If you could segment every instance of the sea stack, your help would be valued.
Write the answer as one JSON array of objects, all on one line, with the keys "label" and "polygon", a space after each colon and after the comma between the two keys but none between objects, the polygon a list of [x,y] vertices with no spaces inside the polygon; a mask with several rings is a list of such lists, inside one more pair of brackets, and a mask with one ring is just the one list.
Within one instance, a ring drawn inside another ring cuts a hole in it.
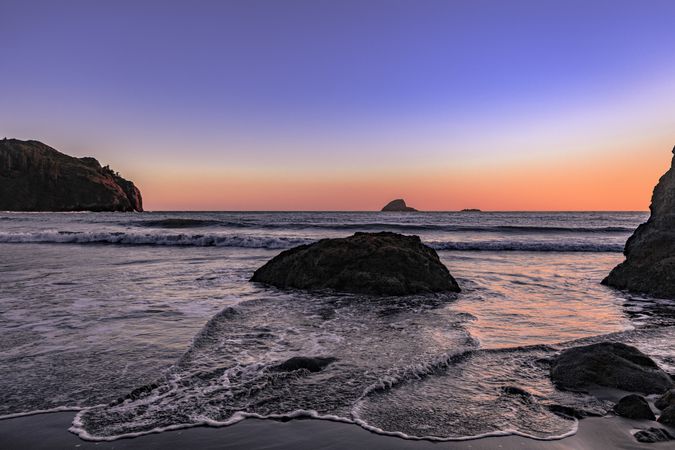
[{"label": "sea stack", "polygon": [[417,209],[407,206],[403,198],[393,200],[383,207],[381,211],[386,212],[412,212],[417,211]]},{"label": "sea stack", "polygon": [[433,249],[423,244],[418,236],[407,236],[391,232],[365,233],[359,232],[350,237],[333,239],[323,239],[312,244],[302,245],[283,252],[255,271],[250,281],[264,283],[281,288],[294,288],[308,290],[326,290],[373,295],[388,295],[392,296],[442,292],[460,292],[459,286]]},{"label": "sea stack", "polygon": [[0,141],[0,210],[13,211],[142,211],[142,198],[139,189],[130,181],[123,178],[107,166],[102,167],[96,159],[89,157],[77,158],[66,155],[40,142],[32,140],[26,141],[6,138]]},{"label": "sea stack", "polygon": [[675,157],[670,168],[660,179],[653,192],[650,210],[651,214],[647,222],[640,225],[626,243],[624,251],[626,260],[614,268],[602,283],[617,288],[664,298],[675,298]]}]

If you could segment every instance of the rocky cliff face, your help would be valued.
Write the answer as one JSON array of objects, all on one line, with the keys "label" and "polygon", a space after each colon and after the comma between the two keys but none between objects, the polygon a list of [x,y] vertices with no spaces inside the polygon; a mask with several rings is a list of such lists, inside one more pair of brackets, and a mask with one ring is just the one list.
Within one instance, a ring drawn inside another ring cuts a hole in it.
[{"label": "rocky cliff face", "polygon": [[381,211],[398,212],[410,212],[417,211],[416,209],[411,207],[407,206],[403,199],[397,199],[393,200],[383,207]]},{"label": "rocky cliff face", "polygon": [[142,200],[140,191],[132,182],[123,178],[106,166],[102,167],[96,159],[88,157],[77,158],[66,155],[38,141],[22,141],[14,139],[0,140],[0,210],[19,211],[142,211]]},{"label": "rocky cliff face", "polygon": [[647,222],[639,226],[627,242],[624,251],[626,260],[613,269],[603,283],[617,288],[654,295],[658,297],[675,298],[675,157],[670,169],[660,179],[654,190],[650,207],[651,215]]}]

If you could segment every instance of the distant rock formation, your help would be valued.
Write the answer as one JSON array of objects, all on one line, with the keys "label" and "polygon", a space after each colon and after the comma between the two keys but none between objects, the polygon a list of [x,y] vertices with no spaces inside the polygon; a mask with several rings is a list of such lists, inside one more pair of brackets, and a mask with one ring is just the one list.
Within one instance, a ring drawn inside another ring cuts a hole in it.
[{"label": "distant rock formation", "polygon": [[614,268],[602,283],[616,288],[653,295],[658,297],[675,298],[675,157],[670,168],[660,179],[653,192],[652,201],[650,208],[651,214],[647,222],[640,225],[628,240],[624,250],[626,260]]},{"label": "distant rock formation", "polygon": [[388,212],[411,212],[418,211],[414,208],[410,207],[406,205],[404,199],[397,199],[393,200],[383,207],[381,211]]},{"label": "distant rock formation", "polygon": [[96,159],[89,157],[77,158],[66,155],[38,141],[24,141],[13,139],[2,139],[0,143],[0,210],[19,211],[142,211],[142,198],[139,189],[130,181],[123,178],[107,166],[102,167]]},{"label": "distant rock formation", "polygon": [[283,252],[255,271],[250,281],[266,283],[281,288],[296,288],[308,290],[328,290],[375,295],[405,295],[436,292],[460,292],[459,286],[433,249],[423,244],[418,236],[409,236],[388,232],[378,233],[357,233],[347,238],[323,239],[312,244],[299,246]]},{"label": "distant rock formation", "polygon": [[483,212],[479,209],[473,208],[465,208],[467,209],[462,209],[461,212]]}]

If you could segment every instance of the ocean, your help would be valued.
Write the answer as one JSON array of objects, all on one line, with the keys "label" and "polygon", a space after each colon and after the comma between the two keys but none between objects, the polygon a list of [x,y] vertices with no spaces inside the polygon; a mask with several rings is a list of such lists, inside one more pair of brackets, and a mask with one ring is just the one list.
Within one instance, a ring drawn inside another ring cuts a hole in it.
[{"label": "ocean", "polygon": [[[671,373],[675,373],[675,302],[620,292],[599,283],[621,260],[625,240],[649,215],[642,212],[479,213],[221,212],[148,212],[144,213],[0,213],[0,418],[50,411],[78,410],[71,431],[86,439],[107,440],[199,425],[227,425],[249,417],[284,419],[310,417],[354,423],[374,432],[414,439],[450,440],[511,434],[551,440],[575,433],[578,420],[555,413],[565,406],[589,415],[605,413],[612,404],[584,394],[558,391],[547,378],[550,358],[565,347],[604,340],[627,342],[640,348]],[[285,291],[248,282],[254,270],[284,249],[326,237],[346,236],[358,231],[386,231],[417,235],[435,250],[461,285],[462,293],[394,298]],[[274,366],[294,356],[330,357],[336,360],[321,372],[282,372]]]}]

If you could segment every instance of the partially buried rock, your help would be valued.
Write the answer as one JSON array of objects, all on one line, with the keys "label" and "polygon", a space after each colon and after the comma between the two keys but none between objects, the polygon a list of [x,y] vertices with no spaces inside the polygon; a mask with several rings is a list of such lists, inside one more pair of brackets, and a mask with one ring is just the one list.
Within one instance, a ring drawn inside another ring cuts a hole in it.
[{"label": "partially buried rock", "polygon": [[346,238],[324,239],[312,244],[302,245],[282,252],[256,271],[250,281],[266,283],[281,288],[294,288],[310,290],[327,290],[374,295],[406,295],[422,293],[451,292],[460,292],[459,286],[433,249],[423,244],[418,236],[407,236],[389,232],[379,233],[358,233]]},{"label": "partially buried rock", "polygon": [[655,416],[646,400],[641,395],[631,394],[620,399],[618,403],[613,408],[616,414],[630,419],[641,420],[655,420]]},{"label": "partially buried rock", "polygon": [[304,369],[310,372],[319,372],[327,366],[337,360],[336,358],[328,357],[293,357],[271,368],[273,371],[282,372],[289,372]]},{"label": "partially buried rock", "polygon": [[650,428],[638,431],[633,435],[638,442],[649,443],[663,442],[675,439],[668,431],[662,428],[650,427]]},{"label": "partially buried rock", "polygon": [[646,394],[656,394],[661,393],[673,386],[673,382],[668,374],[658,367],[654,361],[634,347],[620,343],[605,342],[567,349],[554,359],[550,372],[551,380],[560,388],[570,390],[585,390],[596,387],[609,387],[634,392],[640,392]]},{"label": "partially buried rock", "polygon": [[647,222],[640,225],[626,243],[624,251],[626,260],[614,268],[602,283],[616,288],[653,295],[658,297],[675,298],[675,158],[670,169],[660,179],[654,190],[650,207],[650,216]]},{"label": "partially buried rock", "polygon": [[670,406],[675,405],[675,389],[670,389],[663,394],[654,404],[659,410],[663,410]]},{"label": "partially buried rock", "polygon": [[668,426],[675,427],[675,405],[671,405],[662,411],[658,419],[658,422]]}]

